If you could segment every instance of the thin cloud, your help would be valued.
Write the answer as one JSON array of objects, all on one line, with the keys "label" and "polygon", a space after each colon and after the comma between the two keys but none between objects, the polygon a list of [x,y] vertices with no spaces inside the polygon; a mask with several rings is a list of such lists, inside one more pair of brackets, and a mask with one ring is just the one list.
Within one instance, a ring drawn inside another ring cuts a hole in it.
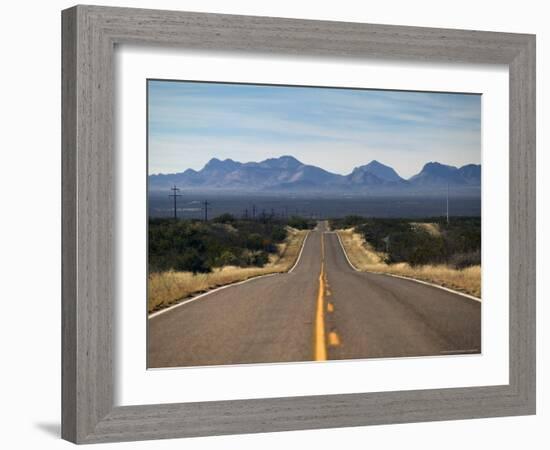
[{"label": "thin cloud", "polygon": [[190,168],[199,169],[212,157],[229,157],[238,161],[257,160],[289,153],[306,163],[312,163],[337,173],[347,173],[355,167],[376,159],[392,166],[405,177],[412,176],[426,161],[436,161],[456,165],[480,162],[481,136],[480,128],[481,114],[480,96],[476,95],[383,91],[327,89],[155,81],[149,83],[149,161],[150,173],[172,173]]}]

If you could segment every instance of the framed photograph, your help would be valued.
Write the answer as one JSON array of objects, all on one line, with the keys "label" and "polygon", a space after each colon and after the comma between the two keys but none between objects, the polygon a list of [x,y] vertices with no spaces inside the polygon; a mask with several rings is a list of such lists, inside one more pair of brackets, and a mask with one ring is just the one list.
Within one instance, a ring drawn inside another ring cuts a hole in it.
[{"label": "framed photograph", "polygon": [[535,37],[531,35],[88,6],[77,6],[62,12],[63,40],[63,300],[62,436],[76,443],[122,441],[535,414]]}]

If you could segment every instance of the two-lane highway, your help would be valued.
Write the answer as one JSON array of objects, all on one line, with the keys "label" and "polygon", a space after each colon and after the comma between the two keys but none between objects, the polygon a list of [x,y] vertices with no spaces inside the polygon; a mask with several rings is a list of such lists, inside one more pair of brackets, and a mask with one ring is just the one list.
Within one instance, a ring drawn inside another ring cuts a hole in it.
[{"label": "two-lane highway", "polygon": [[348,263],[336,234],[327,232],[325,223],[321,222],[316,230],[310,232],[297,265],[290,273],[259,278],[218,291],[149,318],[148,323],[148,367],[165,367],[300,361],[314,360],[433,355],[480,352],[481,346],[481,304],[474,300],[433,287],[410,281],[383,275],[356,272]]},{"label": "two-lane highway", "polygon": [[460,295],[413,281],[380,274],[357,272],[348,264],[336,233],[326,233],[325,238],[325,264],[328,284],[327,297],[332,313],[326,313],[326,328],[336,334],[339,345],[328,345],[328,359],[415,356],[465,353],[479,353],[481,348],[481,303]]}]

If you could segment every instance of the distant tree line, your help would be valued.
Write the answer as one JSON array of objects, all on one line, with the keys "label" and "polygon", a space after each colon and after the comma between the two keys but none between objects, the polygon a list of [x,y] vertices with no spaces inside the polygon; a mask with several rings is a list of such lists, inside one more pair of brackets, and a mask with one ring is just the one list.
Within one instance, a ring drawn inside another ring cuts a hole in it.
[{"label": "distant tree line", "polygon": [[148,230],[148,252],[149,272],[157,272],[169,270],[188,271],[195,273],[206,273],[217,267],[229,265],[244,267],[256,266],[262,268],[269,260],[269,255],[277,253],[277,246],[287,238],[287,226],[302,229],[311,228],[315,225],[314,221],[293,217],[287,220],[277,219],[267,216],[257,220],[239,219],[230,214],[223,214],[210,221],[189,220],[183,219],[150,218]]},{"label": "distant tree line", "polygon": [[[461,269],[469,266],[481,264],[481,217],[453,217],[449,224],[442,218],[408,219],[388,219],[366,218],[359,216],[349,216],[342,219],[335,219],[331,221],[332,228],[347,228],[354,227],[357,232],[363,235],[364,239],[372,245],[374,249],[387,254],[386,263],[406,262],[412,265],[445,264]],[[437,232],[430,232],[424,227],[417,225],[421,223],[437,224]]]}]

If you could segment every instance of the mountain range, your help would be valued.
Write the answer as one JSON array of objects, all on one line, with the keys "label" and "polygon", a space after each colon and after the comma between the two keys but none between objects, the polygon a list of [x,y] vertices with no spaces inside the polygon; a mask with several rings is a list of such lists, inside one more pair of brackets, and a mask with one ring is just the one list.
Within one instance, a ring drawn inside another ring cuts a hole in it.
[{"label": "mountain range", "polygon": [[481,165],[469,164],[458,168],[436,162],[427,162],[420,172],[408,179],[402,178],[394,169],[375,160],[355,168],[347,175],[336,174],[313,165],[304,164],[292,156],[282,156],[278,158],[272,158],[259,162],[242,163],[229,159],[221,160],[213,157],[200,171],[188,169],[183,172],[170,174],[154,174],[148,176],[149,192],[169,190],[174,185],[183,189],[201,191],[209,191],[306,194],[319,193],[379,194],[430,192],[436,189],[452,187],[453,192],[479,192],[481,181]]}]

